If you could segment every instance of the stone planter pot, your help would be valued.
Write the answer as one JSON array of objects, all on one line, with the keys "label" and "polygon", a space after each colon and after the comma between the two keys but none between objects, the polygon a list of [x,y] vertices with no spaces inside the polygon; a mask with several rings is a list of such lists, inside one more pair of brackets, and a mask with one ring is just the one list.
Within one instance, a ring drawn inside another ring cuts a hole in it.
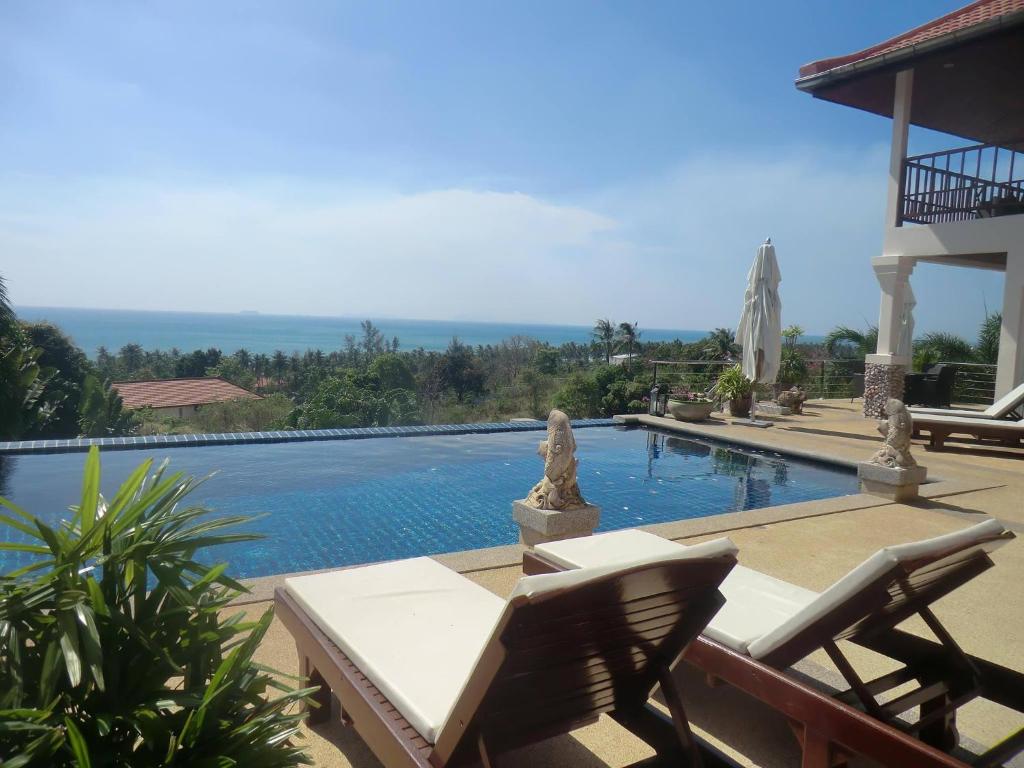
[{"label": "stone planter pot", "polygon": [[730,399],[729,404],[730,415],[736,417],[748,417],[751,409],[752,398],[749,393],[748,395],[743,396]]},{"label": "stone planter pot", "polygon": [[692,402],[669,399],[668,404],[669,411],[675,419],[683,421],[699,421],[707,419],[710,415],[714,408],[714,403],[710,402]]}]

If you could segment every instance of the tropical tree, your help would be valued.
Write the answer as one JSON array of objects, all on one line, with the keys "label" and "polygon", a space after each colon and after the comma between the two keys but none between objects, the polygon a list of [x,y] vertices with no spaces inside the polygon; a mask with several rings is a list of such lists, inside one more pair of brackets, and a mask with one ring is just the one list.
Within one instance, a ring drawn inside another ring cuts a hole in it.
[{"label": "tropical tree", "polygon": [[627,360],[630,366],[632,363],[633,349],[638,340],[640,333],[638,329],[638,323],[621,322],[616,330],[616,339],[626,346],[628,356]]},{"label": "tropical tree", "polygon": [[873,354],[877,350],[878,330],[877,326],[869,326],[864,332],[845,326],[836,326],[825,336],[824,346],[830,357],[841,357],[862,358],[869,354]]},{"label": "tropical tree", "polygon": [[39,364],[43,350],[32,346],[30,337],[19,324],[8,299],[4,282],[0,276],[0,440],[17,439],[43,428],[53,417],[57,403],[44,396],[47,383],[53,372]]},{"label": "tropical tree", "polygon": [[272,623],[272,609],[253,622],[242,613],[229,614],[229,604],[247,589],[226,574],[226,563],[210,566],[205,552],[213,546],[249,541],[260,537],[225,530],[245,521],[245,517],[209,517],[209,511],[189,504],[187,497],[199,483],[162,467],[151,475],[152,459],[140,464],[109,501],[102,498],[99,451],[93,447],[85,463],[81,499],[69,518],[56,527],[0,497],[4,546],[28,563],[0,578],[0,761],[5,765],[57,767],[179,765],[284,767],[310,763],[294,743],[302,716],[294,708],[316,689],[294,690],[283,684],[275,672],[253,661],[255,652]]},{"label": "tropical tree", "polygon": [[740,347],[735,341],[735,331],[725,328],[716,328],[702,341],[703,347],[701,354],[706,360],[730,360],[740,353]]},{"label": "tropical tree", "polygon": [[616,326],[611,320],[606,318],[597,320],[592,331],[592,335],[595,340],[604,347],[606,360],[606,364],[610,364],[612,354],[616,337]]},{"label": "tropical tree", "polygon": [[1000,311],[986,314],[979,331],[976,347],[976,356],[979,363],[997,364],[1001,333],[1002,317]]},{"label": "tropical tree", "polygon": [[915,353],[922,354],[929,359],[956,362],[969,362],[975,359],[976,355],[974,347],[966,340],[955,334],[944,332],[930,332],[914,342]]},{"label": "tropical tree", "polygon": [[53,415],[44,428],[37,430],[33,436],[52,437],[75,437],[79,432],[79,406],[81,402],[84,382],[92,367],[82,350],[56,326],[46,323],[22,325],[31,346],[40,350],[38,364],[44,369],[48,369],[51,374],[45,386],[47,400],[54,405]]},{"label": "tropical tree", "polygon": [[93,374],[88,374],[84,379],[80,403],[78,404],[79,420],[78,428],[79,434],[88,437],[102,437],[128,434],[134,426],[134,419],[131,413],[123,409],[123,402],[117,391],[110,387],[108,383],[99,379]]}]

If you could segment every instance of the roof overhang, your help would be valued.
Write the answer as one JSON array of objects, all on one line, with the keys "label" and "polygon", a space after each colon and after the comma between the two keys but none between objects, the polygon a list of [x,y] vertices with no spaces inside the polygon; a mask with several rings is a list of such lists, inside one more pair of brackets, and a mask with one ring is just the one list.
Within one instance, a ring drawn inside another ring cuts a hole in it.
[{"label": "roof overhang", "polygon": [[869,51],[820,61],[803,67],[795,86],[819,98],[892,118],[896,72],[909,68],[914,70],[911,122],[916,125],[983,143],[1024,147],[1024,12],[1023,8],[910,45],[881,45],[882,52],[873,54]]}]

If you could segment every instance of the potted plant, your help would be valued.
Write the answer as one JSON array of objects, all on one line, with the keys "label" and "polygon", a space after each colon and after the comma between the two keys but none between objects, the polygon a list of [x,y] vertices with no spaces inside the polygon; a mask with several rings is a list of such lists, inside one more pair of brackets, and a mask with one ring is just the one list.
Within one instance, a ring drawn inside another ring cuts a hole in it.
[{"label": "potted plant", "polygon": [[734,365],[721,373],[715,386],[715,392],[723,401],[728,400],[730,415],[738,417],[744,417],[749,415],[751,407],[753,391],[753,384],[743,373],[740,365]]},{"label": "potted plant", "polygon": [[668,410],[675,419],[685,421],[700,421],[708,418],[714,408],[714,402],[701,393],[697,393],[684,389],[673,389],[668,400]]}]

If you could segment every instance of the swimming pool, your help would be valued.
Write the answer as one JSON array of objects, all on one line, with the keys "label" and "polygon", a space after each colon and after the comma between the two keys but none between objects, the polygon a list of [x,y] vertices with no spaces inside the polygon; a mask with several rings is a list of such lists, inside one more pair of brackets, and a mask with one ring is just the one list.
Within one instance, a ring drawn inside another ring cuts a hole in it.
[{"label": "swimming pool", "polygon": [[[518,540],[518,531],[511,518],[511,500],[524,497],[542,474],[542,462],[534,450],[543,433],[529,432],[111,451],[102,454],[104,495],[111,496],[120,482],[145,458],[171,458],[171,469],[201,476],[218,471],[192,498],[222,514],[267,514],[245,526],[266,536],[262,541],[227,545],[210,553],[228,562],[235,577],[251,577],[509,544]],[[580,461],[579,480],[585,499],[603,508],[600,530],[610,530],[857,493],[857,477],[848,469],[640,428],[592,427],[575,431]],[[77,502],[84,454],[0,456],[0,493],[52,525],[67,515],[67,506]],[[22,555],[4,552],[0,554],[0,573],[28,562]],[[4,539],[18,533],[6,528]]]}]

